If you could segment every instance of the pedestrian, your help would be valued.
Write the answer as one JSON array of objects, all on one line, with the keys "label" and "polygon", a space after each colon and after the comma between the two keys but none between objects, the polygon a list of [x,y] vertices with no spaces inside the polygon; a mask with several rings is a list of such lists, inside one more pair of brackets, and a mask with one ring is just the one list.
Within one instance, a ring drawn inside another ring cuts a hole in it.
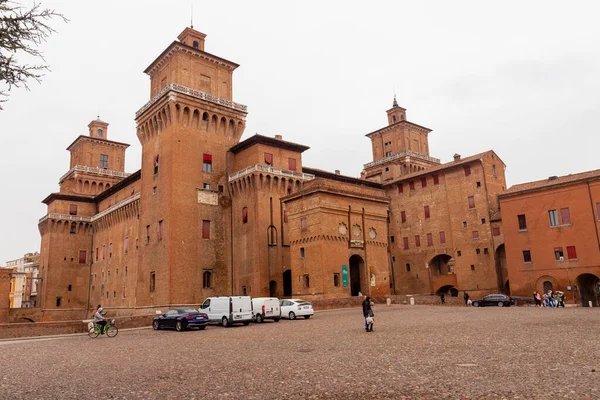
[{"label": "pedestrian", "polygon": [[373,330],[373,320],[374,314],[372,308],[373,303],[371,302],[371,298],[368,296],[366,296],[362,303],[363,315],[365,319],[365,328],[366,332],[372,332]]},{"label": "pedestrian", "polygon": [[536,306],[541,307],[542,305],[541,297],[540,293],[536,291],[535,293],[536,305]]},{"label": "pedestrian", "polygon": [[558,302],[557,307],[565,307],[565,301],[564,303],[565,297],[564,292],[558,291],[557,294],[557,300]]},{"label": "pedestrian", "polygon": [[445,295],[442,291],[442,293],[440,293],[441,304],[444,305],[445,303]]},{"label": "pedestrian", "polygon": [[469,304],[469,300],[470,296],[469,295],[465,290],[463,298],[464,296],[465,305],[468,306]]}]

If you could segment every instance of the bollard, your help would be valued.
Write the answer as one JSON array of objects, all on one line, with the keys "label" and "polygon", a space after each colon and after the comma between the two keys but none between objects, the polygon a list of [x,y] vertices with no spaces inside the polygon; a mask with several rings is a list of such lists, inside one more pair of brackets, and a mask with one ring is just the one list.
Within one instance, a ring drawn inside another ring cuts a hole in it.
[{"label": "bollard", "polygon": [[414,305],[415,303],[414,297],[410,297],[410,305]]},{"label": "bollard", "polygon": [[391,306],[391,298],[388,297],[386,300],[386,306],[389,307]]},{"label": "bollard", "polygon": [[588,302],[589,306],[589,307],[593,307],[593,305],[592,301],[590,301]]}]

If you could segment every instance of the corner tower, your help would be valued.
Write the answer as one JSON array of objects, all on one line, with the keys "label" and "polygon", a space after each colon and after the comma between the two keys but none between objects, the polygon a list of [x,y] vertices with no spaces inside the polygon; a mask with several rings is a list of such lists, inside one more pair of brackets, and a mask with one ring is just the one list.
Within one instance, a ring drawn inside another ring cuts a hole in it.
[{"label": "corner tower", "polygon": [[408,121],[406,115],[406,109],[399,106],[394,95],[392,108],[387,110],[388,126],[365,135],[371,139],[372,147],[373,161],[364,165],[364,175],[366,179],[381,183],[387,182],[407,174],[425,169],[431,166],[440,164],[440,160],[429,156],[428,135],[432,130]]},{"label": "corner tower", "polygon": [[136,113],[137,135],[142,145],[141,203],[140,228],[143,238],[140,243],[144,250],[140,252],[137,300],[143,304],[198,304],[205,296],[228,293],[230,289],[230,262],[227,251],[230,243],[229,197],[224,189],[227,184],[227,151],[238,142],[245,128],[246,106],[232,102],[232,76],[238,64],[205,51],[205,34],[187,27],[150,65],[144,72],[149,75],[151,99]]}]

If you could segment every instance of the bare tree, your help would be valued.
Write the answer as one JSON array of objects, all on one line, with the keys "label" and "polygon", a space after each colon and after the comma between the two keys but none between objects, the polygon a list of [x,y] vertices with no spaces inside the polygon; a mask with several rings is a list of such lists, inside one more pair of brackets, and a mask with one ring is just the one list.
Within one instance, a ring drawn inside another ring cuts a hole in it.
[{"label": "bare tree", "polygon": [[[33,80],[40,82],[44,72],[49,70],[42,53],[38,48],[41,42],[45,41],[55,30],[48,24],[51,19],[55,17],[59,18],[66,22],[66,18],[54,10],[42,8],[39,3],[34,2],[31,8],[26,8],[10,0],[0,0],[0,104],[7,101],[8,93],[12,88],[22,87],[29,89],[27,82]],[[35,59],[35,64],[23,63],[17,60],[18,56],[23,56],[27,59]]]}]

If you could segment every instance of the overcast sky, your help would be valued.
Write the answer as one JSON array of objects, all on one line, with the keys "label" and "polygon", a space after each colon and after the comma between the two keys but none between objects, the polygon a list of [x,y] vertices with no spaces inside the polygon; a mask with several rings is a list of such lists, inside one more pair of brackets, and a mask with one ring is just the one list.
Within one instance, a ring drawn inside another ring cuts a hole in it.
[{"label": "overcast sky", "polygon": [[518,1],[489,2],[475,1],[260,1],[43,1],[43,5],[63,13],[71,22],[52,22],[57,31],[42,47],[51,70],[40,85],[31,83],[31,91],[14,90],[0,115],[0,204],[3,214],[0,236],[0,264],[40,248],[37,220],[47,212],[40,200],[59,189],[58,180],[69,168],[68,146],[79,134],[87,134],[87,124],[98,115],[109,124],[109,139],[132,144],[127,152],[126,171],[133,172],[140,168],[141,147],[135,134],[134,113],[149,100],[149,78],[142,72],[190,22],[190,5],[194,3],[194,27],[207,34],[205,51],[241,64],[234,74],[234,100],[249,107],[244,139],[257,132],[266,135],[282,134],[284,139],[312,147],[303,156],[304,165],[358,177],[363,165],[371,160],[370,142],[364,135],[386,125],[386,110],[391,107],[394,91],[409,120],[434,130],[429,137],[431,155],[447,163],[455,152],[465,156],[493,148],[507,165],[507,185],[600,168],[598,159],[600,115],[600,7],[598,2]]}]

